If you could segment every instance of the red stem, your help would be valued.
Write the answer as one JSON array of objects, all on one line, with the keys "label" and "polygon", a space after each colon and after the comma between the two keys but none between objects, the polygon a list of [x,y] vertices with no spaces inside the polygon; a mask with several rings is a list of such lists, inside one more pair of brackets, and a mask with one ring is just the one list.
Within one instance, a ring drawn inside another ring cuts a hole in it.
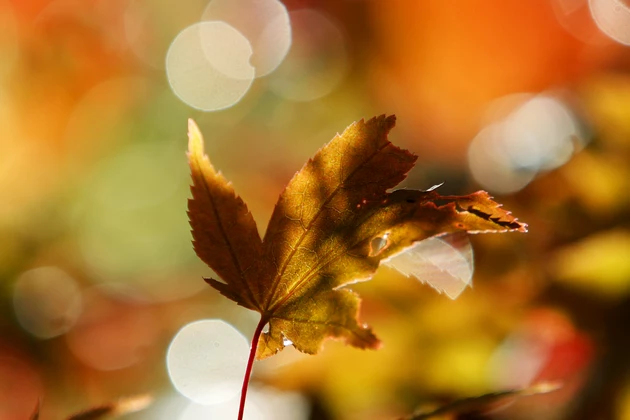
[{"label": "red stem", "polygon": [[242,387],[239,409],[238,420],[243,420],[246,397],[250,378],[252,371],[256,353],[257,347],[262,331],[264,327],[268,322],[263,316],[261,319],[255,330],[254,334],[252,338],[251,347],[246,369]]}]

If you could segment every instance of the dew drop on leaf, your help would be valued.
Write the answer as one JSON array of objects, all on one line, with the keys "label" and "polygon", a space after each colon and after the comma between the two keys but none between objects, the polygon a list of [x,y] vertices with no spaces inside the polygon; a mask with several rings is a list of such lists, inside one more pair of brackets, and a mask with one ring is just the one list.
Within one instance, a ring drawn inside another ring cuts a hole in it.
[{"label": "dew drop on leaf", "polygon": [[373,239],[370,243],[370,248],[368,256],[373,257],[378,255],[387,247],[388,243],[388,238],[389,234],[388,232],[381,236],[377,237]]}]

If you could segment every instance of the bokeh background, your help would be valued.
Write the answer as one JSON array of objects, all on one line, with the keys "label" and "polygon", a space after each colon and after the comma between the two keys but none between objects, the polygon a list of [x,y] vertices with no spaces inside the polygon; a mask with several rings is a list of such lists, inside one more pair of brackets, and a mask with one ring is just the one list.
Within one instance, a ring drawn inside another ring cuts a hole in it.
[{"label": "bokeh background", "polygon": [[185,155],[187,118],[194,118],[205,135],[207,153],[249,205],[262,232],[282,187],[318,148],[356,119],[385,113],[399,116],[391,140],[419,155],[419,161],[404,186],[424,189],[444,181],[443,193],[466,193],[485,188],[530,226],[527,234],[483,235],[472,238],[475,254],[475,285],[454,302],[412,279],[383,267],[372,281],[353,286],[363,297],[362,317],[384,341],[382,350],[365,352],[330,341],[319,356],[303,356],[291,348],[255,366],[252,397],[261,408],[252,419],[394,419],[459,398],[549,380],[565,383],[560,391],[507,404],[487,416],[500,419],[630,419],[630,49],[630,4],[625,0],[530,0],[521,2],[398,0],[229,0],[0,0],[0,420],[26,420],[40,399],[43,419],[58,419],[82,409],[130,395],[149,394],[155,399],[151,408],[125,416],[130,419],[170,419],[233,418],[210,414],[177,393],[165,368],[168,345],[181,327],[197,319],[224,319],[250,338],[257,321],[255,315],[220,296],[200,279],[212,273],[193,255],[186,213],[189,180]]}]

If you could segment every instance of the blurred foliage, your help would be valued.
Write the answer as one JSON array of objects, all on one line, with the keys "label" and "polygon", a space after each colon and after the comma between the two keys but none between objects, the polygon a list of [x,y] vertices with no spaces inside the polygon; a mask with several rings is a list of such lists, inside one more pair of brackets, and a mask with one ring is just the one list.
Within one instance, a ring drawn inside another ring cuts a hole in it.
[{"label": "blurred foliage", "polygon": [[[391,419],[462,397],[527,385],[535,380],[563,381],[563,389],[515,402],[492,416],[513,419],[559,419],[630,418],[630,336],[627,329],[630,318],[630,51],[599,33],[589,16],[587,1],[575,1],[574,14],[562,15],[566,1],[537,0],[489,5],[481,0],[453,4],[428,1],[286,0],[288,11],[311,7],[329,18],[344,37],[345,77],[329,94],[311,101],[291,101],[273,91],[274,74],[255,80],[247,95],[231,109],[206,114],[184,105],[168,87],[163,57],[177,33],[200,18],[206,1],[0,0],[0,313],[0,420],[27,419],[41,397],[41,420],[53,419],[127,395],[152,394],[155,408],[126,416],[131,419],[177,418],[184,403],[176,398],[165,368],[165,352],[176,331],[191,320],[222,317],[250,337],[257,322],[250,312],[226,302],[200,279],[211,274],[194,258],[185,210],[189,184],[186,163],[186,119],[193,116],[207,137],[207,152],[248,203],[259,226],[265,226],[281,189],[309,156],[351,121],[387,112],[399,116],[394,141],[421,156],[405,185],[420,189],[446,181],[440,192],[457,195],[479,189],[466,166],[468,144],[481,128],[490,101],[513,93],[561,90],[591,140],[564,165],[541,174],[520,191],[496,198],[529,224],[529,234],[475,237],[475,285],[454,302],[392,271],[381,268],[374,281],[353,286],[363,297],[362,319],[378,331],[385,346],[377,352],[361,351],[332,342],[315,358],[289,350],[255,368],[254,380],[307,395],[313,419]],[[74,318],[63,311],[68,296],[55,279],[64,278],[80,291],[80,310]],[[58,335],[48,338],[27,327],[37,313],[59,315],[48,320]],[[65,275],[39,278],[42,268],[61,270]],[[18,298],[16,284],[28,281]]]}]

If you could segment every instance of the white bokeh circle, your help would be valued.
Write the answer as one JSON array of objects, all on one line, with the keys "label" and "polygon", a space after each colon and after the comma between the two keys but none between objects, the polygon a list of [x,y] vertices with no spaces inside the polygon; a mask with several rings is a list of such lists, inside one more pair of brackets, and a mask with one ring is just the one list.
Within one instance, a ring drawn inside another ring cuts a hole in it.
[{"label": "white bokeh circle", "polygon": [[244,35],[250,41],[253,51],[251,62],[256,70],[256,77],[264,76],[272,72],[280,64],[287,54],[291,45],[291,24],[286,7],[279,0],[212,0],[208,5],[203,13],[202,20],[207,21],[222,21],[228,23]]},{"label": "white bokeh circle", "polygon": [[228,108],[239,102],[249,89],[255,76],[255,70],[250,63],[252,49],[248,40],[237,30],[225,22],[217,21],[207,21],[193,24],[179,33],[170,46],[166,58],[166,68],[169,84],[176,95],[189,106],[206,111],[214,111]]},{"label": "white bokeh circle", "polygon": [[221,320],[201,320],[186,325],[174,337],[169,347],[167,355],[167,366],[170,379],[177,390],[183,395],[196,403],[208,405],[221,403],[232,399],[239,393],[244,375],[249,351],[249,345],[245,337],[232,326]]}]

